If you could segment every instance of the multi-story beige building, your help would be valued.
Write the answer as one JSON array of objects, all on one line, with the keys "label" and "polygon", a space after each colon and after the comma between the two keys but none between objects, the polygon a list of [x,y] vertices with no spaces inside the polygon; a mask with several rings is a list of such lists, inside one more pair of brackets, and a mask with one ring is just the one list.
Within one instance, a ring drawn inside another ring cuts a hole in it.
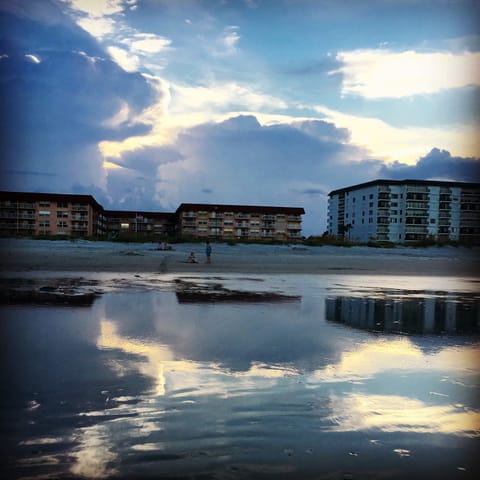
[{"label": "multi-story beige building", "polygon": [[107,231],[110,238],[127,238],[134,237],[138,238],[154,236],[167,237],[172,237],[175,233],[176,217],[174,213],[160,212],[126,211],[105,210],[105,214],[107,225]]},{"label": "multi-story beige building", "polygon": [[305,212],[303,208],[287,207],[204,204],[181,203],[176,212],[178,217],[177,223],[179,235],[184,238],[237,239],[260,240],[276,240],[295,241],[301,239],[302,225],[302,216]]},{"label": "multi-story beige building", "polygon": [[105,235],[106,231],[105,219],[102,206],[90,195],[80,195],[45,193],[11,192],[0,192],[0,233],[4,235],[13,235],[87,237]]},{"label": "multi-story beige building", "polygon": [[152,238],[156,239],[177,237],[187,239],[191,238],[232,239],[265,240],[280,240],[293,241],[301,239],[301,216],[305,213],[303,208],[260,206],[225,205],[203,204],[181,204],[175,212],[155,212],[106,210],[90,195],[18,192],[4,192],[0,193],[0,235],[9,236],[53,236],[76,237],[101,237],[133,239]]}]

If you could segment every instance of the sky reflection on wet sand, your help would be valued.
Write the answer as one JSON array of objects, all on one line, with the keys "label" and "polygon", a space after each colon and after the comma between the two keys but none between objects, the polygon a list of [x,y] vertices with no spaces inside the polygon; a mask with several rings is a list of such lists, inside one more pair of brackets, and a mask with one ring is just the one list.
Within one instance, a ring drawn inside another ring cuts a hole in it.
[{"label": "sky reflection on wet sand", "polygon": [[[475,478],[479,472],[476,455],[480,435],[478,297],[468,279],[388,279],[368,277],[360,285],[359,278],[336,276],[333,283],[329,277],[295,275],[287,277],[183,279],[208,289],[203,302],[200,288],[194,291],[199,301],[183,303],[175,290],[138,288],[109,291],[96,299],[91,308],[23,306],[2,306],[2,347],[6,369],[2,369],[2,464],[8,478],[134,478],[203,475],[208,478],[399,478],[433,475],[437,478]],[[270,294],[250,304],[238,291],[252,288]],[[215,288],[224,296],[232,288],[234,301],[215,301]],[[330,308],[332,299],[336,302],[333,317]],[[409,332],[429,331],[422,335]]]}]

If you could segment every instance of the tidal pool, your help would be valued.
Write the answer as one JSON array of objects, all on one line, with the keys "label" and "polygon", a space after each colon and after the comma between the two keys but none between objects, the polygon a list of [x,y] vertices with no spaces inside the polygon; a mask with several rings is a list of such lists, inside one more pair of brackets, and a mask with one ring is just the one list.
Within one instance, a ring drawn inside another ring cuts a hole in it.
[{"label": "tidal pool", "polygon": [[480,321],[478,283],[471,279],[418,277],[315,275],[190,277],[135,276],[128,279],[102,278],[95,281],[95,298],[91,302],[55,303],[15,302],[1,306],[2,361],[0,409],[2,415],[1,448],[2,478],[123,478],[232,479],[241,478],[330,479],[477,478],[479,473],[480,399],[479,395]]}]

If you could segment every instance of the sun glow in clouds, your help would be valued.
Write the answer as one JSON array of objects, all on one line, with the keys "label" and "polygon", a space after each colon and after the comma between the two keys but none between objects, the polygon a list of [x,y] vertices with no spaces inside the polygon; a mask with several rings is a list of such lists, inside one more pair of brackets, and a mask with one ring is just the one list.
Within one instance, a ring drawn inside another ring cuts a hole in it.
[{"label": "sun glow in clouds", "polygon": [[430,128],[422,127],[395,127],[380,119],[352,115],[333,110],[323,106],[315,106],[315,111],[324,115],[326,120],[334,123],[336,127],[349,129],[352,142],[368,149],[372,155],[389,162],[397,160],[409,164],[415,164],[419,158],[428,153],[428,146],[433,145],[451,152],[455,155],[466,157],[477,157],[480,151],[476,125],[467,125]]},{"label": "sun glow in clouds", "polygon": [[366,49],[342,52],[337,53],[337,58],[343,65],[337,70],[330,72],[332,74],[339,73],[343,75],[342,90],[342,95],[358,95],[369,99],[382,98],[397,98],[420,94],[429,94],[438,92],[443,89],[460,88],[470,85],[480,85],[480,53],[465,52],[457,54],[443,52],[427,53],[418,53],[414,51],[394,52],[387,50]]}]

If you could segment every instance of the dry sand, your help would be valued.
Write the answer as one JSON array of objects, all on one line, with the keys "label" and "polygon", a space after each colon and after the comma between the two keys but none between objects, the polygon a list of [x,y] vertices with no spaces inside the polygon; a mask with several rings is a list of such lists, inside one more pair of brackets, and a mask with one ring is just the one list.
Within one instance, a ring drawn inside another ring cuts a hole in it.
[{"label": "dry sand", "polygon": [[[158,251],[155,244],[136,244],[104,242],[25,240],[1,239],[0,244],[2,277],[14,273],[38,271],[61,272],[117,272],[200,273],[286,274],[290,273],[321,274],[375,274],[479,277],[479,249],[445,247],[441,248],[435,247],[418,249],[399,247],[392,249],[383,249],[363,247],[330,247],[277,246],[213,244],[212,264],[205,264],[204,246],[200,244],[176,244],[173,251]],[[190,264],[186,261],[190,251],[194,251],[200,263]]]}]

